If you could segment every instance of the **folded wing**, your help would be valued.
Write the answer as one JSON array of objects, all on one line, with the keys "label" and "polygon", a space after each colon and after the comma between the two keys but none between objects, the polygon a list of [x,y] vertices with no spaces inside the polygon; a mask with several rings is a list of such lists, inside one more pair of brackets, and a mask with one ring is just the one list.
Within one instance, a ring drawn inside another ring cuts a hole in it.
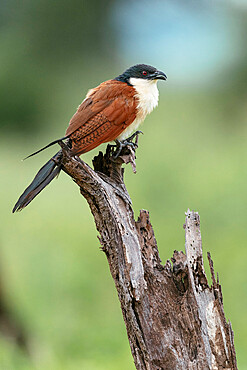
[{"label": "folded wing", "polygon": [[86,98],[79,107],[77,111],[71,120],[68,128],[66,132],[66,136],[69,136],[72,141],[72,150],[73,154],[79,155],[93,149],[94,148],[103,143],[111,141],[117,138],[136,118],[136,111],[137,101],[133,87],[121,82],[113,80],[108,80],[89,92]]}]

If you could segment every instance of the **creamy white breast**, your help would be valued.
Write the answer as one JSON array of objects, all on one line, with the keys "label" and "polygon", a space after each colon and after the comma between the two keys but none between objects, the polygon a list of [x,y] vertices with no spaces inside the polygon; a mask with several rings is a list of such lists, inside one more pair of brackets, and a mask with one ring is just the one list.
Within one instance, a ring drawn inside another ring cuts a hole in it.
[{"label": "creamy white breast", "polygon": [[117,139],[123,140],[129,137],[132,133],[132,132],[136,131],[139,126],[144,120],[148,114],[150,114],[154,108],[158,105],[159,92],[157,86],[157,80],[147,80],[139,78],[130,78],[130,84],[135,88],[136,92],[136,96],[138,100],[137,111],[138,112],[136,118],[131,125],[130,125],[121,133]]}]

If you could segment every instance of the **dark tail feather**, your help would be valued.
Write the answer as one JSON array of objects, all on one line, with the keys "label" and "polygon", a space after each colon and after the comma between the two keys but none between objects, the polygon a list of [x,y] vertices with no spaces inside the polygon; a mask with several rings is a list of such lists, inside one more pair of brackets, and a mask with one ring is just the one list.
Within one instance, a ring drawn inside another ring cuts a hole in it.
[{"label": "dark tail feather", "polygon": [[26,189],[20,197],[14,207],[12,212],[20,211],[28,205],[46,186],[58,175],[61,170],[61,166],[60,164],[62,157],[62,152],[61,150],[44,165],[38,172],[30,185]]},{"label": "dark tail feather", "polygon": [[44,147],[37,151],[24,158],[23,160],[25,160],[41,152],[51,146],[56,144],[61,141],[68,138],[68,136],[66,136],[60,139],[58,139],[50,143]]}]

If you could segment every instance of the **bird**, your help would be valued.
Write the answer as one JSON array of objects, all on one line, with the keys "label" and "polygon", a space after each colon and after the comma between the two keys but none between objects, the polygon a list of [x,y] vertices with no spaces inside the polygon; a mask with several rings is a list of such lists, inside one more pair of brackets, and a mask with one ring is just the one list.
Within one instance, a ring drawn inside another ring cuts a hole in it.
[{"label": "bird", "polygon": [[[166,74],[152,66],[144,64],[136,64],[126,70],[116,78],[105,81],[96,87],[89,90],[85,98],[79,106],[76,112],[72,117],[70,121],[64,137],[54,141],[27,157],[28,158],[37,154],[47,148],[64,140],[69,147],[72,156],[79,156],[99,146],[100,144],[115,141],[117,147],[115,155],[115,159],[120,153],[122,148],[127,145],[132,143],[132,138],[141,131],[136,131],[146,117],[158,104],[159,92],[157,86],[158,80],[167,80]],[[62,168],[62,150],[60,150],[40,169],[29,186],[24,191],[13,208],[12,212],[20,211],[28,205],[59,173]],[[137,132],[129,137],[135,131]]]}]

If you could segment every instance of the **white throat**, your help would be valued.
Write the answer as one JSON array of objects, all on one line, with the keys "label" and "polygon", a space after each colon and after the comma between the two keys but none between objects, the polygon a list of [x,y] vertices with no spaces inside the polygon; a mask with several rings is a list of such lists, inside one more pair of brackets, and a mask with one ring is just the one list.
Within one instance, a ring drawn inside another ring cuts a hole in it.
[{"label": "white throat", "polygon": [[143,122],[147,115],[151,113],[154,108],[158,105],[159,92],[157,86],[157,80],[148,80],[140,78],[130,78],[129,83],[135,88],[136,92],[136,96],[138,100],[137,109],[137,114],[136,118],[132,124],[125,129],[118,138],[119,140],[123,140],[130,136],[132,132],[136,131],[139,125]]},{"label": "white throat", "polygon": [[140,78],[130,78],[130,83],[135,89],[137,93],[136,95],[139,101],[138,108],[137,106],[138,111],[141,110],[145,116],[150,113],[151,113],[154,108],[158,105],[159,92],[157,86],[157,80],[147,80]]}]

